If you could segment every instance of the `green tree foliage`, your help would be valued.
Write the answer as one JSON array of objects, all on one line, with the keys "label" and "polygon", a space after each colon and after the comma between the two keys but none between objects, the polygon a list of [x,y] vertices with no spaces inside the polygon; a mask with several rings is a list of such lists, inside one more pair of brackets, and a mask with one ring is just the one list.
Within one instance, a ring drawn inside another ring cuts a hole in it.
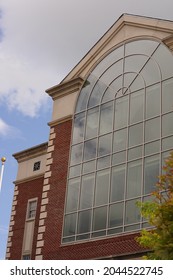
[{"label": "green tree foliage", "polygon": [[153,197],[152,201],[145,202],[141,204],[138,204],[141,210],[142,216],[147,219],[152,228],[149,230],[144,229],[141,233],[141,236],[136,239],[140,244],[142,246],[151,250],[151,253],[149,253],[143,258],[147,259],[168,260],[173,260],[173,151],[165,162],[162,173],[159,177],[158,183],[156,185],[156,190],[152,193]]}]

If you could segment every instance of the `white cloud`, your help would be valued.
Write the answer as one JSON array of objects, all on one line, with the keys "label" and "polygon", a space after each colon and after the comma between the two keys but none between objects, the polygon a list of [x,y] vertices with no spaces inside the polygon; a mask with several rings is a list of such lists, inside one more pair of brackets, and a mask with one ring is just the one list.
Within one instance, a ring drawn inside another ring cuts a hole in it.
[{"label": "white cloud", "polygon": [[12,138],[10,137],[15,138],[13,137],[17,138],[22,136],[19,135],[21,134],[19,130],[16,128],[7,124],[1,117],[0,120],[0,136],[3,137],[8,138],[6,137],[10,138],[8,137]]}]

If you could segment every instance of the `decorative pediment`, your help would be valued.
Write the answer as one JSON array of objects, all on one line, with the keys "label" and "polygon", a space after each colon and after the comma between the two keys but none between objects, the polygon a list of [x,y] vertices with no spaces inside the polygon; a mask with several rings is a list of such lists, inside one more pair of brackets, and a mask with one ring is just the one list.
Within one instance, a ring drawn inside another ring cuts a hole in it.
[{"label": "decorative pediment", "polygon": [[84,79],[93,68],[111,49],[115,48],[120,45],[124,42],[128,40],[132,40],[142,38],[149,38],[161,41],[163,41],[168,47],[173,48],[173,36],[172,38],[173,32],[173,22],[171,21],[164,20],[146,17],[126,14],[123,14],[112,26],[90,50],[84,57],[72,70],[64,79],[61,83],[65,82],[76,77],[81,77]]}]

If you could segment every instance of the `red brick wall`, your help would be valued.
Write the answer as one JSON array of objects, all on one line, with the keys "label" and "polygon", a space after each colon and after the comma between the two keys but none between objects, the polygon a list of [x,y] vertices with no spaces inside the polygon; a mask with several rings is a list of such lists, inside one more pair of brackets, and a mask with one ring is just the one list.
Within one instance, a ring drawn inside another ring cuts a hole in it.
[{"label": "red brick wall", "polygon": [[37,208],[37,212],[36,214],[35,225],[33,243],[32,255],[32,259],[35,259],[36,243],[37,235],[38,231],[39,217],[39,213],[41,201],[42,192],[43,184],[43,178],[39,178],[28,182],[18,184],[19,195],[18,193],[17,200],[16,211],[15,220],[14,218],[15,223],[13,227],[12,246],[10,252],[10,258],[8,259],[17,259],[15,260],[21,259],[22,251],[22,247],[24,231],[26,215],[27,207],[28,200],[33,198],[38,197]]},{"label": "red brick wall", "polygon": [[131,254],[143,251],[135,241],[136,234],[127,235],[95,241],[91,241],[73,245],[61,245],[61,239],[63,220],[64,205],[66,188],[67,175],[69,154],[71,133],[71,128],[72,122],[68,121],[58,125],[54,127],[55,129],[56,137],[53,144],[55,145],[53,155],[53,163],[51,168],[52,174],[50,180],[50,191],[48,192],[48,196],[49,202],[47,206],[47,213],[48,213],[46,221],[45,220],[46,230],[44,236],[43,259],[88,259],[105,257],[118,255]]}]

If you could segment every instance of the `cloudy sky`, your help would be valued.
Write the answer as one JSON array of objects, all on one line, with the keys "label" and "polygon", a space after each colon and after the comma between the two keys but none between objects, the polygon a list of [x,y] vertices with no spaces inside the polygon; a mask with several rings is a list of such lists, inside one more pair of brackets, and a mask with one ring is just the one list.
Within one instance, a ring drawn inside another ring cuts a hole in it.
[{"label": "cloudy sky", "polygon": [[11,154],[46,141],[48,138],[49,129],[47,125],[51,118],[51,112],[52,104],[50,99],[44,91],[48,88],[59,83],[97,41],[121,15],[123,13],[128,13],[159,18],[173,20],[173,0],[167,0],[95,0],[0,0],[0,157],[6,156],[7,160],[5,166],[2,190],[0,194],[0,259],[4,259],[13,192],[13,181],[15,180],[17,169],[17,164]]}]

